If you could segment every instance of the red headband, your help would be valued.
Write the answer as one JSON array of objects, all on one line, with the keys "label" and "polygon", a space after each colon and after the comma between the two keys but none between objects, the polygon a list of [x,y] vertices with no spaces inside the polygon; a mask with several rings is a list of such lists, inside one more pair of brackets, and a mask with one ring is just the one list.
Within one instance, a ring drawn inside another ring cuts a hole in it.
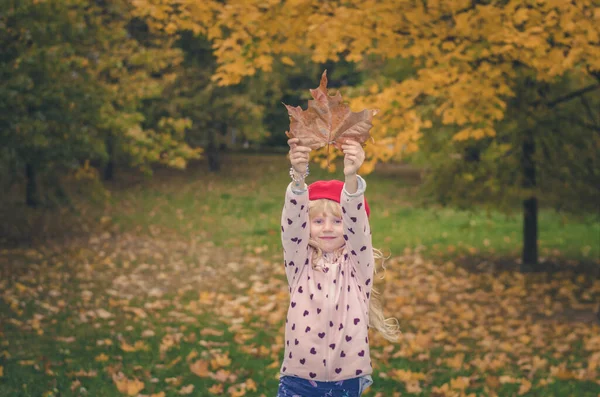
[{"label": "red headband", "polygon": [[[309,200],[326,199],[334,201],[340,203],[340,198],[344,184],[344,182],[337,180],[330,180],[328,181],[317,181],[313,183],[308,186],[309,196]],[[365,209],[368,217],[370,214],[370,209],[367,202],[366,198],[364,199]]]}]

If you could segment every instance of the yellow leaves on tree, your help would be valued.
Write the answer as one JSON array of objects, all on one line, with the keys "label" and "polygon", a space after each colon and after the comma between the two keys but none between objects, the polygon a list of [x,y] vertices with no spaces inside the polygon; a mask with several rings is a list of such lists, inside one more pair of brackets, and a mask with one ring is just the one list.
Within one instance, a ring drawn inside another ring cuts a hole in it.
[{"label": "yellow leaves on tree", "polygon": [[416,2],[408,0],[353,0],[337,3],[310,0],[281,2],[256,0],[219,2],[215,0],[196,3],[171,0],[137,0],[138,15],[151,20],[157,27],[165,29],[171,24],[204,33],[213,42],[218,68],[213,78],[221,85],[237,84],[242,78],[260,70],[269,72],[276,61],[288,65],[294,64],[293,57],[310,57],[313,62],[345,60],[362,63],[363,69],[369,70],[373,58],[383,60],[402,58],[410,61],[417,72],[401,80],[369,81],[353,106],[381,109],[372,133],[376,144],[366,146],[367,158],[384,160],[417,150],[423,131],[431,126],[430,118],[423,106],[423,98],[429,98],[435,115],[444,123],[461,126],[454,140],[479,139],[495,136],[495,122],[503,119],[507,102],[513,96],[518,77],[525,74],[539,81],[548,82],[567,73],[588,75],[600,73],[600,7],[591,0],[575,2],[553,0],[526,4],[518,0],[485,4],[463,0],[442,0],[434,2]]}]

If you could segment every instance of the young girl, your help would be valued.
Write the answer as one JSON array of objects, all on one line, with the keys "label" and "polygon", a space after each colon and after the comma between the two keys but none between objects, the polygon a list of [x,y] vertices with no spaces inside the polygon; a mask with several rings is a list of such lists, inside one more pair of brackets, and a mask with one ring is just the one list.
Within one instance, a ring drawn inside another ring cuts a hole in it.
[{"label": "young girl", "polygon": [[373,298],[373,282],[375,258],[368,218],[370,210],[364,197],[366,182],[356,173],[366,157],[360,143],[349,141],[343,145],[345,181],[317,181],[307,187],[303,179],[308,175],[309,147],[298,146],[299,139],[289,139],[292,183],[287,188],[281,226],[286,274],[291,298],[286,323],[284,360],[281,367],[278,397],[317,397],[328,396],[359,397],[366,388],[372,384],[372,367],[369,348],[368,329],[373,327],[380,331],[386,339],[395,340],[399,330],[384,319],[379,301]]}]

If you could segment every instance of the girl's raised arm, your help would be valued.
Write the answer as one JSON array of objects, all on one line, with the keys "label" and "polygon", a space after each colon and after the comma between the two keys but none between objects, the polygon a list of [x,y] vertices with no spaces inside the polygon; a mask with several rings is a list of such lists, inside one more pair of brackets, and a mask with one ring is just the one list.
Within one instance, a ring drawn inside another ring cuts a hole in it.
[{"label": "girl's raised arm", "polygon": [[306,174],[307,176],[309,155],[311,149],[307,147],[297,146],[298,139],[294,138],[287,141],[290,146],[291,175],[294,180],[287,186],[284,206],[281,219],[281,235],[284,254],[284,262],[288,283],[291,291],[295,283],[298,279],[304,266],[308,265],[308,246],[310,235],[308,204],[309,200],[307,187],[304,181]]},{"label": "girl's raised arm", "polygon": [[347,141],[342,147],[344,154],[344,168],[345,182],[340,201],[342,212],[344,235],[351,262],[355,266],[353,270],[359,278],[359,287],[369,298],[373,282],[374,267],[375,267],[370,227],[364,199],[364,193],[366,189],[366,182],[356,173],[365,160],[365,154],[361,145],[355,141]]},{"label": "girl's raised arm", "polygon": [[370,226],[364,202],[364,194],[366,187],[366,182],[360,176],[356,176],[358,188],[353,194],[347,191],[348,180],[345,185],[340,200],[342,208],[342,215],[344,232],[344,236],[351,263],[354,264],[353,271],[355,271],[359,281],[359,287],[369,299],[373,282],[374,267],[375,267]]}]

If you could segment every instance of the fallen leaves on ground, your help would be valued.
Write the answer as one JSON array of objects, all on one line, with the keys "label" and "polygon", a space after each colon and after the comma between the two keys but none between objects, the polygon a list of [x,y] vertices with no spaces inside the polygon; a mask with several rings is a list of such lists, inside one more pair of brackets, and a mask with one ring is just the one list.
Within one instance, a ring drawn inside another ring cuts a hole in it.
[{"label": "fallen leaves on ground", "polygon": [[[1,297],[7,309],[7,324],[30,338],[48,338],[66,358],[46,360],[19,348],[0,332],[1,378],[13,364],[37,368],[52,377],[69,376],[68,384],[75,388],[86,387],[88,379],[110,375],[116,391],[128,396],[164,396],[165,391],[182,395],[198,394],[198,382],[212,395],[255,396],[266,380],[277,378],[284,342],[283,329],[289,298],[283,267],[279,261],[258,256],[246,256],[242,262],[220,253],[210,243],[161,241],[123,236],[121,240],[97,239],[78,248],[48,253],[21,252],[34,261],[0,279]],[[569,273],[537,274],[506,272],[471,273],[451,262],[436,263],[425,259],[413,251],[386,261],[387,270],[380,272],[375,286],[383,292],[386,315],[398,318],[403,332],[398,343],[390,343],[371,330],[371,340],[376,390],[379,381],[391,384],[404,395],[459,396],[479,395],[474,389],[491,396],[504,387],[512,387],[516,395],[524,395],[562,380],[600,384],[600,325],[590,321],[570,321],[568,312],[595,311],[600,297],[600,280],[590,280]],[[91,361],[102,371],[80,368],[63,373],[52,366],[69,365],[71,352],[81,353],[79,343],[94,351]],[[147,368],[123,359],[146,353],[157,361]],[[58,317],[77,334],[53,332]],[[249,360],[261,360],[260,379]],[[110,330],[93,336],[86,337],[87,330]],[[246,358],[234,360],[231,351]],[[413,362],[415,368],[398,367]],[[438,373],[448,374],[440,383]]]}]

